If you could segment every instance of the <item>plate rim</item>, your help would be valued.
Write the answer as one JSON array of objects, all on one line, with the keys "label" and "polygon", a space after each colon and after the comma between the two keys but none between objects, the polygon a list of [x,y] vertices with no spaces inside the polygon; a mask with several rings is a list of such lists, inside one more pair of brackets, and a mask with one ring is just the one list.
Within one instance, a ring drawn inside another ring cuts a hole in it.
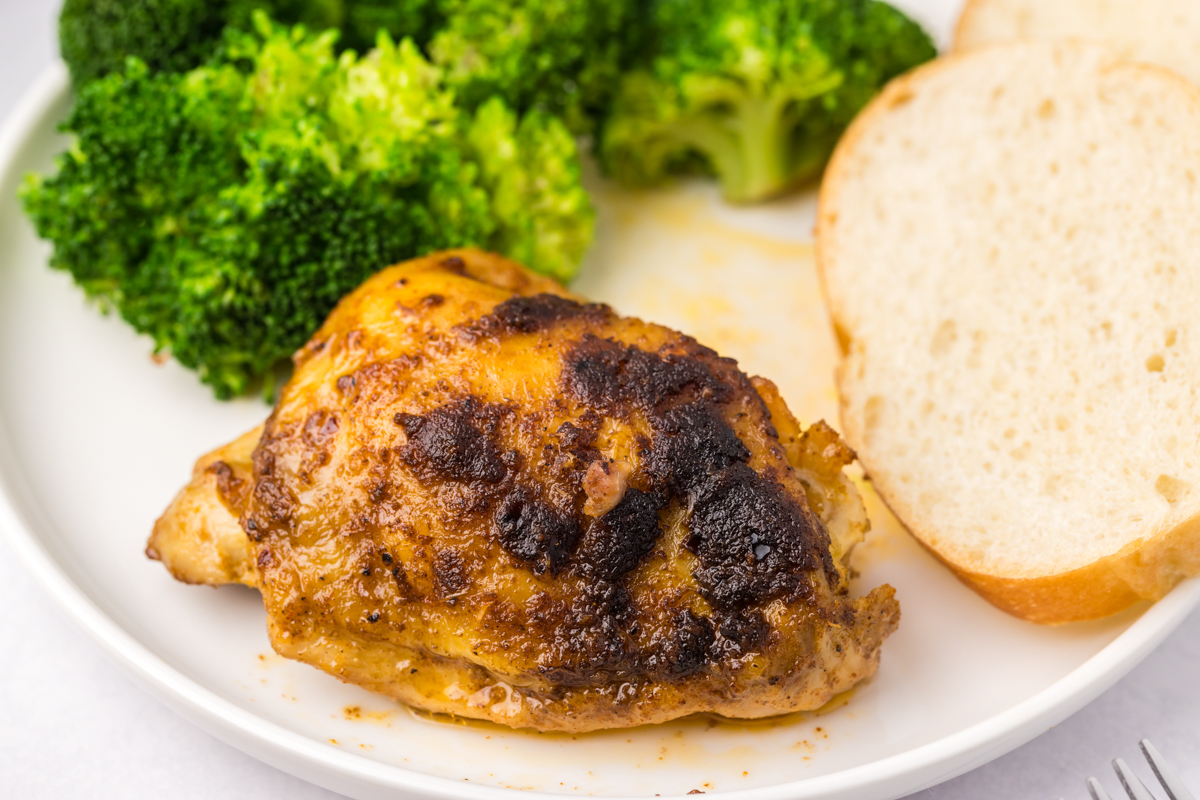
[{"label": "plate rim", "polygon": [[[222,741],[277,768],[333,790],[345,790],[345,785],[327,780],[334,774],[363,788],[402,790],[437,799],[510,800],[516,792],[546,800],[559,799],[566,795],[458,781],[380,762],[321,743],[240,707],[191,680],[152,653],[108,615],[65,573],[18,511],[12,476],[0,472],[0,531],[43,589],[108,655],[165,704]],[[861,798],[898,797],[949,779],[1013,750],[1082,708],[1139,663],[1200,604],[1200,576],[1182,582],[1095,655],[1062,678],[1023,701],[966,728],[907,751],[868,763],[821,776],[751,788],[718,792],[731,800],[799,800],[803,798]],[[6,183],[32,133],[71,87],[66,66],[57,58],[25,92],[0,128],[0,186]],[[0,449],[9,450],[6,432],[0,423]]]}]

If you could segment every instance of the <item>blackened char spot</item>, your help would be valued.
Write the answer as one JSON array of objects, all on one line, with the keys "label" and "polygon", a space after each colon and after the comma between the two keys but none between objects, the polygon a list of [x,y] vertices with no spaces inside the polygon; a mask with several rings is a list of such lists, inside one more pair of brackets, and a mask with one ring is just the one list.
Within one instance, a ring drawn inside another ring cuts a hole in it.
[{"label": "blackened char spot", "polygon": [[781,596],[796,599],[809,597],[811,589],[805,574],[822,566],[822,551],[828,551],[828,537],[818,521],[787,494],[777,482],[763,477],[745,464],[736,463],[709,479],[696,493],[690,521],[689,547],[699,558],[702,567],[695,573],[706,599],[721,610],[737,610]]},{"label": "blackened char spot", "polygon": [[630,404],[647,411],[661,407],[688,391],[697,396],[723,402],[730,398],[732,390],[720,380],[704,362],[692,355],[673,353],[652,353],[589,333],[568,350],[564,358],[563,382],[565,391],[584,405],[593,407],[613,416],[625,416]]},{"label": "blackened char spot", "polygon": [[563,320],[583,316],[601,321],[611,313],[607,305],[591,303],[584,304],[556,295],[543,293],[529,297],[513,297],[501,303],[492,310],[491,315],[505,330],[522,333],[534,333],[548,328]]},{"label": "blackened char spot", "polygon": [[601,324],[613,314],[607,305],[594,303],[583,304],[571,299],[551,294],[543,293],[531,296],[514,296],[497,305],[490,313],[472,322],[461,326],[460,330],[471,340],[517,334],[530,334],[547,330],[566,320],[581,318],[595,324]]},{"label": "blackened char spot", "polygon": [[682,678],[700,671],[706,666],[708,653],[715,639],[714,626],[708,618],[698,616],[686,608],[674,614],[670,633],[657,652],[649,661],[655,661],[659,671],[673,678]]},{"label": "blackened char spot", "polygon": [[579,524],[573,515],[564,514],[540,499],[528,487],[518,487],[503,500],[495,516],[495,528],[502,547],[513,556],[523,561],[534,563],[538,573],[548,568],[553,575],[560,570],[578,543],[582,532]]},{"label": "blackened char spot", "polygon": [[598,519],[590,522],[575,558],[583,571],[602,581],[615,581],[636,567],[642,558],[652,550],[660,534],[658,513],[663,504],[661,497],[629,487],[618,505]]},{"label": "blackened char spot", "polygon": [[715,406],[710,401],[697,401],[672,408],[655,417],[653,421],[655,434],[647,466],[655,481],[664,485],[674,494],[694,493],[714,474],[732,464],[746,461],[750,455],[749,451]]},{"label": "blackened char spot", "polygon": [[549,633],[542,638],[547,647],[539,662],[539,671],[558,686],[584,686],[608,684],[615,676],[631,674],[637,670],[636,653],[631,652],[623,632],[628,626],[632,613],[628,591],[617,584],[601,582],[587,585],[568,603],[540,603],[541,609],[531,615]]},{"label": "blackened char spot", "polygon": [[503,480],[507,472],[500,449],[494,439],[501,411],[488,406],[469,396],[464,400],[439,407],[423,416],[397,412],[394,419],[405,431],[409,442],[400,450],[403,461],[413,469],[422,480],[451,480],[470,483],[496,484]]},{"label": "blackened char spot", "polygon": [[575,454],[590,453],[594,451],[599,421],[595,424],[587,427],[581,427],[568,421],[561,424],[556,431],[555,436],[563,450]]},{"label": "blackened char spot", "polygon": [[718,650],[717,658],[727,654],[733,657],[737,657],[753,652],[761,652],[767,643],[771,628],[761,611],[754,609],[744,609],[740,611],[724,615],[718,627],[720,637],[714,644],[714,648]]},{"label": "blackened char spot", "polygon": [[[804,573],[821,566],[821,539],[828,548],[826,533],[802,503],[789,496],[774,478],[763,477],[748,466],[750,452],[726,418],[725,406],[735,397],[740,373],[723,369],[716,354],[690,341],[655,353],[588,334],[566,352],[562,377],[564,392],[580,403],[613,416],[626,417],[631,407],[643,412],[653,432],[650,444],[639,451],[650,485],[639,487],[665,501],[691,504],[689,546],[696,551],[702,565],[697,573],[702,595],[721,611],[734,611],[784,595],[794,598],[807,597],[812,590]],[[745,376],[739,397],[758,398]]]}]

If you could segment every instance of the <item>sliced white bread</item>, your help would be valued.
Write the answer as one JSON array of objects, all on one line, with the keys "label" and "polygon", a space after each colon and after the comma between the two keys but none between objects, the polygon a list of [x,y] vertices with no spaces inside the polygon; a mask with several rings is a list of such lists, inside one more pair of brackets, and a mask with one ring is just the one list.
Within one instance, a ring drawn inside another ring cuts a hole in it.
[{"label": "sliced white bread", "polygon": [[1200,84],[1200,3],[1195,0],[968,0],[958,24],[954,44],[955,52],[987,44],[1025,39],[1087,38],[1108,43],[1124,58],[1167,66],[1195,82]]},{"label": "sliced white bread", "polygon": [[822,185],[818,219],[818,260],[843,354],[838,376],[844,432],[884,500],[920,541],[986,598],[1012,614],[1047,624],[1107,616],[1141,599],[1161,598],[1182,576],[1200,573],[1200,90],[1166,69],[1119,62],[1111,51],[1080,42],[997,45],[939,60],[895,81],[859,116],[838,147]]}]

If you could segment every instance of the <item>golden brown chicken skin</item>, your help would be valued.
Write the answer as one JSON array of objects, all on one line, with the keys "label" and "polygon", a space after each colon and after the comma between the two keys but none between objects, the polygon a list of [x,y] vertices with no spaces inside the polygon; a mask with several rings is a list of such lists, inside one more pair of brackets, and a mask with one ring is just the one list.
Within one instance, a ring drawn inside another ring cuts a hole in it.
[{"label": "golden brown chicken skin", "polygon": [[[157,525],[147,552],[190,583],[255,583],[263,593],[272,645],[279,653],[419,708],[544,730],[582,731],[663,721],[698,712],[755,718],[817,707],[876,671],[881,643],[898,623],[899,610],[889,586],[850,601],[845,560],[868,526],[858,494],[841,470],[854,456],[823,422],[802,431],[769,381],[748,378],[736,365],[685,336],[574,298],[555,284],[493,255],[459,250],[391,267],[345,298],[296,359],[296,370],[262,431],[201,459],[195,477]],[[244,565],[229,531],[235,520],[249,545]]]}]

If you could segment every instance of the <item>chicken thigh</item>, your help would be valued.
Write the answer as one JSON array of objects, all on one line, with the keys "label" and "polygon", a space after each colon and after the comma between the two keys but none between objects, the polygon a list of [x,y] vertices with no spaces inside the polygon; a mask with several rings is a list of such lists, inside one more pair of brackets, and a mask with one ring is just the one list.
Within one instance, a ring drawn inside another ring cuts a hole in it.
[{"label": "chicken thigh", "polygon": [[869,527],[857,489],[842,471],[854,455],[824,422],[802,431],[773,386],[682,334],[587,303],[509,261],[476,251],[454,251],[387,268],[344,299],[296,359],[296,368],[264,427],[201,459],[192,480],[157,523],[146,552],[191,583],[248,583],[262,591],[271,643],[279,653],[419,708],[536,729],[576,732],[665,721],[697,712],[759,717],[818,707],[876,671],[881,643],[898,623],[899,609],[889,586],[849,600],[847,556]]}]

